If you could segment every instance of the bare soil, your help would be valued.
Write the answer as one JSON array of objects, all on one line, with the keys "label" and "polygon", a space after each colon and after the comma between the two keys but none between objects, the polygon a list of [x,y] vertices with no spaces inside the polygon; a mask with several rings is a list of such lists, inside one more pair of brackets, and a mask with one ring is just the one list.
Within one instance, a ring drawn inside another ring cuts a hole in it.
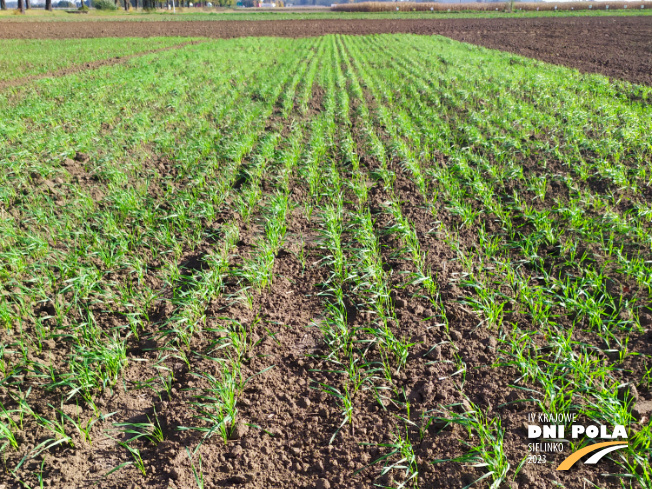
[{"label": "bare soil", "polygon": [[549,62],[574,68],[586,73],[598,73],[639,84],[652,85],[652,16],[634,17],[575,17],[512,19],[400,19],[331,20],[231,21],[159,22],[111,22],[45,23],[39,22],[1,23],[0,38],[10,39],[19,38],[29,39],[36,38],[66,39],[71,38],[181,36],[224,38],[259,36],[303,37],[338,33],[345,34],[407,33],[430,35],[436,34],[494,49],[499,49]]}]

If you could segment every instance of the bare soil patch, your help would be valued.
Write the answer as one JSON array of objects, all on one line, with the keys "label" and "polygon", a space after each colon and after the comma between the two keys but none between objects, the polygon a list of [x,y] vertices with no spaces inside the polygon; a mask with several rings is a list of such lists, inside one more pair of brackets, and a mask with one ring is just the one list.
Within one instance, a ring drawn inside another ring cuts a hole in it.
[{"label": "bare soil patch", "polygon": [[37,22],[3,23],[0,38],[43,38],[60,39],[69,38],[183,36],[222,38],[258,36],[304,37],[338,33],[347,34],[407,33],[430,35],[436,34],[494,49],[499,49],[592,73],[598,73],[640,84],[652,85],[652,16],[635,17],[577,17],[510,19],[388,19],[245,21],[145,22],[109,22],[47,23]]}]

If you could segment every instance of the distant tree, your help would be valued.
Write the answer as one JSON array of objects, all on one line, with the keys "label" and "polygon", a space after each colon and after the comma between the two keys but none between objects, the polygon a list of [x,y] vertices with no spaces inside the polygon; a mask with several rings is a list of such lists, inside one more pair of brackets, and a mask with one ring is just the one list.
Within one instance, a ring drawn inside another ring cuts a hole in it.
[{"label": "distant tree", "polygon": [[6,1],[7,0],[0,0],[0,10],[7,10]]},{"label": "distant tree", "polygon": [[24,1],[22,0],[18,0],[17,4],[17,8],[21,13],[25,13]]},{"label": "distant tree", "polygon": [[49,11],[52,11],[52,0],[46,0],[45,3],[45,9]]},{"label": "distant tree", "polygon": [[113,0],[93,0],[92,5],[95,9],[100,10],[116,10],[116,6]]}]

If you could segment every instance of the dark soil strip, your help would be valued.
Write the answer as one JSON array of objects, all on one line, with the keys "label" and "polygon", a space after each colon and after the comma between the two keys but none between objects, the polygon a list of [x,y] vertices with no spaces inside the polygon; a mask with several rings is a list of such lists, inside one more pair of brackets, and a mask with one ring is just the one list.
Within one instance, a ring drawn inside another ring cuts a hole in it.
[{"label": "dark soil strip", "polygon": [[125,62],[133,58],[149,54],[161,52],[173,49],[177,49],[189,45],[193,45],[206,41],[202,40],[198,40],[181,43],[173,46],[149,50],[124,56],[119,56],[85,63],[81,65],[76,65],[60,69],[56,71],[29,76],[0,82],[0,90],[10,87],[23,85],[29,82],[46,78],[55,78],[82,72],[88,70],[96,69],[105,66],[109,66]]},{"label": "dark soil strip", "polygon": [[551,63],[571,67],[587,73],[597,73],[639,84],[652,85],[652,17],[641,17],[626,18],[604,17],[570,18],[548,18],[501,20],[497,22],[485,18],[484,22],[469,21],[457,32],[448,32],[444,35],[460,41],[481,45],[493,49],[499,49]]},{"label": "dark soil strip", "polygon": [[46,23],[40,22],[2,23],[0,38],[9,39],[51,39],[113,37],[189,36],[196,37],[228,38],[252,36],[304,37],[338,33],[347,34],[408,33],[430,35],[437,34],[447,36],[457,40],[503,50],[553,63],[571,67],[587,73],[598,73],[640,84],[652,85],[652,16],[634,17],[575,17],[512,19],[388,19],[252,21],[144,22],[104,22]]}]

